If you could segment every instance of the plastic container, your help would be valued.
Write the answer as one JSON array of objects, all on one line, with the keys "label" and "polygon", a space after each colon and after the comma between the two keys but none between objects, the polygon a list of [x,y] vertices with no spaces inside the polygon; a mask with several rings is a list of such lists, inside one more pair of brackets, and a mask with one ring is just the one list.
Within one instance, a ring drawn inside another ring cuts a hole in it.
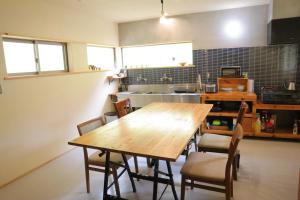
[{"label": "plastic container", "polygon": [[117,113],[115,112],[108,112],[104,113],[104,118],[105,116],[106,123],[109,123],[117,119],[118,119]]}]

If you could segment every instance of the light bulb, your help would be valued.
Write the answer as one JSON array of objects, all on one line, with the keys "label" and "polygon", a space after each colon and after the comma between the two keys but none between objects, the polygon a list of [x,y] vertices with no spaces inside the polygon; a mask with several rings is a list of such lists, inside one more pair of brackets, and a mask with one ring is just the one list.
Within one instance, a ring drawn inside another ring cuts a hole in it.
[{"label": "light bulb", "polygon": [[243,31],[242,29],[243,29],[241,24],[240,22],[236,20],[231,20],[233,21],[229,21],[225,26],[225,32],[227,36],[233,39],[238,38],[240,37]]},{"label": "light bulb", "polygon": [[160,23],[163,24],[167,24],[168,22],[168,20],[165,15],[162,15],[160,18]]}]

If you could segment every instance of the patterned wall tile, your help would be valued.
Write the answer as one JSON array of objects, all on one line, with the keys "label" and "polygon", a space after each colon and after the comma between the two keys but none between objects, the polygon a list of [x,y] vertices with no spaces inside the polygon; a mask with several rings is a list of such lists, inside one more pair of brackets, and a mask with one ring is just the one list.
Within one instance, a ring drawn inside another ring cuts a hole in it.
[{"label": "patterned wall tile", "polygon": [[[123,84],[159,84],[196,83],[198,74],[201,74],[203,83],[215,83],[220,74],[220,67],[235,66],[241,66],[243,72],[248,72],[248,77],[255,80],[255,92],[259,95],[261,87],[269,86],[272,87],[282,88],[285,82],[296,81],[298,87],[300,87],[300,45],[276,45],[272,46],[252,47],[212,49],[201,49],[193,51],[193,62],[195,67],[162,68],[142,69],[128,69],[128,78],[123,80]],[[172,78],[172,82],[162,81],[161,80],[165,73],[167,77]],[[147,79],[147,81],[138,81],[137,77],[141,76]],[[209,80],[207,76],[208,72],[210,75]]]}]

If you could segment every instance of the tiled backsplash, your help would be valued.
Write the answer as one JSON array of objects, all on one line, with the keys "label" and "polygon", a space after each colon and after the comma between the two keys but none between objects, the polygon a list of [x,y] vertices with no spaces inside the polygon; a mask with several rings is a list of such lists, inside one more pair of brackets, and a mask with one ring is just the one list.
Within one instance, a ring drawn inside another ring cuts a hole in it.
[{"label": "tiled backsplash", "polygon": [[[248,77],[255,80],[255,90],[259,95],[260,91],[260,88],[264,86],[282,87],[284,82],[297,81],[297,86],[300,87],[300,51],[298,45],[276,45],[274,46],[253,47],[233,48],[211,49],[202,49],[193,51],[193,62],[195,67],[160,68],[144,69],[132,69],[128,70],[128,78],[124,79],[123,83],[128,85],[135,84],[160,84],[195,83],[197,80],[197,74],[201,74],[203,84],[204,83],[211,83],[216,82],[219,75],[219,71],[220,67],[233,66],[241,66],[243,72],[248,72]],[[161,79],[165,73],[167,77],[173,78],[171,82],[165,81],[164,83]],[[145,81],[136,79],[140,76],[148,80]],[[207,72],[211,75],[209,81],[206,76]]]}]

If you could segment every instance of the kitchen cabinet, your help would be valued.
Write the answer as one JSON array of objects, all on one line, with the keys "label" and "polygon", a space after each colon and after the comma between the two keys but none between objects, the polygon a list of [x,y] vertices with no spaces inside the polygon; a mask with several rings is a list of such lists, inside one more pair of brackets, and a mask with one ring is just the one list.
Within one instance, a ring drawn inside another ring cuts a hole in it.
[{"label": "kitchen cabinet", "polygon": [[[241,92],[220,92],[216,93],[206,93],[202,95],[201,99],[201,103],[232,102],[236,102],[238,106],[242,100],[248,104],[249,108],[244,117],[242,125],[246,136],[261,137],[270,138],[274,138],[293,139],[300,140],[300,134],[292,134],[292,126],[285,128],[279,127],[276,128],[274,133],[265,132],[255,133],[256,114],[264,110],[273,111],[278,111],[299,112],[300,115],[300,105],[292,105],[270,104],[264,104],[257,101],[257,97],[255,93]],[[237,117],[238,113],[238,109],[234,110],[228,110],[224,109],[214,112],[210,112],[206,120],[202,125],[201,130],[203,133],[207,133],[227,135],[232,135],[234,131],[230,130],[216,130],[214,126],[210,127],[206,124],[213,119],[222,119],[227,118],[232,120]],[[285,119],[277,117],[277,123]],[[300,128],[300,126],[297,127]]]},{"label": "kitchen cabinet", "polygon": [[211,111],[208,115],[207,120],[203,123],[201,128],[202,132],[209,133],[229,135],[233,135],[233,131],[229,129],[230,130],[217,130],[206,124],[212,119],[221,119],[225,120],[232,121],[237,118],[238,112],[239,107],[241,102],[244,101],[248,104],[249,108],[244,117],[243,123],[242,124],[245,134],[250,136],[254,134],[253,126],[255,118],[255,113],[252,108],[256,101],[257,97],[255,93],[241,92],[220,92],[216,93],[206,93],[202,95],[201,99],[201,103],[214,103],[212,104],[222,103],[224,106],[227,102],[237,105],[235,109],[231,109],[225,108],[221,110],[214,112]]},{"label": "kitchen cabinet", "polygon": [[[290,105],[272,104],[268,104],[258,103],[253,106],[253,112],[257,113],[263,110],[272,111],[284,111],[295,112],[300,111],[300,105]],[[256,133],[255,136],[262,137],[270,137],[279,138],[296,139],[300,139],[300,134],[292,134],[292,125],[289,125],[291,126],[285,128],[279,127],[281,128],[276,128],[274,133],[260,132],[262,133]],[[284,120],[279,117],[276,118],[277,122],[280,120]]]}]

